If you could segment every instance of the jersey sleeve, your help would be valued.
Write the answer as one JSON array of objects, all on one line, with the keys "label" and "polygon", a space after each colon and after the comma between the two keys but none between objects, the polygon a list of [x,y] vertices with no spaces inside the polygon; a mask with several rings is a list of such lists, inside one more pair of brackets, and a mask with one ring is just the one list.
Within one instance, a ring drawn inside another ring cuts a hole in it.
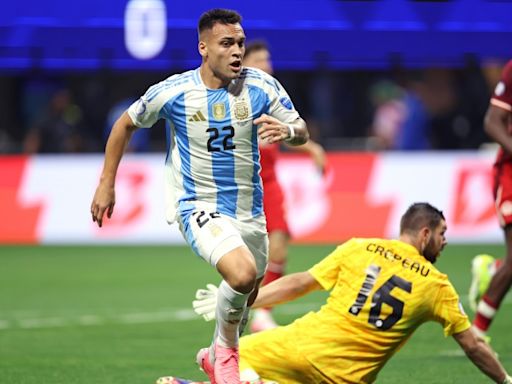
[{"label": "jersey sleeve", "polygon": [[445,336],[450,336],[464,331],[470,328],[471,325],[459,299],[458,295],[452,285],[447,281],[441,286],[434,305],[434,319],[440,323],[443,327]]},{"label": "jersey sleeve", "polygon": [[147,90],[145,94],[132,104],[128,109],[128,113],[134,125],[140,128],[153,126],[160,118],[160,112],[163,106],[163,99],[160,97],[156,97],[158,89],[162,87],[160,83],[155,85],[154,85]]},{"label": "jersey sleeve", "polygon": [[337,282],[338,277],[343,258],[353,246],[353,239],[339,246],[329,255],[308,270],[309,272],[322,287],[324,290],[331,290]]},{"label": "jersey sleeve", "polygon": [[282,85],[274,78],[268,75],[265,81],[269,89],[270,103],[269,114],[284,123],[289,124],[294,123],[300,116],[296,110],[288,94]]},{"label": "jersey sleeve", "polygon": [[504,109],[512,112],[512,59],[505,66],[502,72],[501,78],[499,82],[496,86],[493,93],[491,100],[491,104]]}]

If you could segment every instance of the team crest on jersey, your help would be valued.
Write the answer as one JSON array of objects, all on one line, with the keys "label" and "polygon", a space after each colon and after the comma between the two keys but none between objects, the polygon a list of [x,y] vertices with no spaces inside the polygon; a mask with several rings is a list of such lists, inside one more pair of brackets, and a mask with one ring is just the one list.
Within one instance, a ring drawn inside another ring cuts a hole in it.
[{"label": "team crest on jersey", "polygon": [[249,109],[247,103],[244,101],[239,101],[234,104],[234,114],[236,118],[236,119],[241,120],[248,118],[249,114]]},{"label": "team crest on jersey", "polygon": [[214,103],[212,107],[212,111],[213,115],[216,120],[221,120],[225,117],[226,113],[225,103]]},{"label": "team crest on jersey", "polygon": [[289,110],[291,110],[293,109],[293,105],[291,101],[288,97],[282,96],[279,100],[282,105]]}]

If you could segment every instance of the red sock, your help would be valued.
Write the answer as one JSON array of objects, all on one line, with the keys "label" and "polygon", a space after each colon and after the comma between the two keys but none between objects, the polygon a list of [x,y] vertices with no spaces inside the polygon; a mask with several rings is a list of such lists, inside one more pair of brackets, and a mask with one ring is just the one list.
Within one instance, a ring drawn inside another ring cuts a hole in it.
[{"label": "red sock", "polygon": [[276,280],[284,275],[284,272],[286,263],[285,262],[279,263],[273,262],[269,262],[268,265],[264,278],[261,284],[262,286],[266,285],[275,280]]},{"label": "red sock", "polygon": [[473,325],[479,330],[485,334],[489,328],[498,308],[498,306],[494,303],[485,295],[484,295],[477,308],[477,313]]}]

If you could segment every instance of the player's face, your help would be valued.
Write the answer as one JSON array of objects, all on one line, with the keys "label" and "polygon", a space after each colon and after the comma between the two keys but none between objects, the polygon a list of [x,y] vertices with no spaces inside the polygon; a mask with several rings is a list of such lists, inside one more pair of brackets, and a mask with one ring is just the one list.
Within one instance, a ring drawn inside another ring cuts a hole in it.
[{"label": "player's face", "polygon": [[199,44],[199,49],[200,53],[203,57],[203,62],[207,68],[207,75],[211,76],[215,79],[219,79],[222,85],[226,85],[232,80],[236,78],[240,75],[242,68],[242,59],[245,52],[245,34],[240,24],[226,24],[216,23],[211,30],[206,30],[202,35]]},{"label": "player's face", "polygon": [[270,53],[267,49],[263,49],[252,52],[251,54],[244,58],[244,66],[257,68],[262,70],[269,74],[273,74],[273,68],[272,66]]},{"label": "player's face", "polygon": [[447,243],[445,235],[447,228],[446,222],[443,219],[439,224],[434,230],[430,232],[431,234],[426,246],[423,252],[424,257],[431,262],[434,263],[440,255],[441,251],[443,250]]}]

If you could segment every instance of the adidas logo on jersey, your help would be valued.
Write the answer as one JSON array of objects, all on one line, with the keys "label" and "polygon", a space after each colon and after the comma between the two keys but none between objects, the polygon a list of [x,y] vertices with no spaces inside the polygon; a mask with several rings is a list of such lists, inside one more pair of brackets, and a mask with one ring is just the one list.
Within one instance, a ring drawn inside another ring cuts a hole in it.
[{"label": "adidas logo on jersey", "polygon": [[203,112],[199,111],[197,112],[189,118],[189,121],[197,121],[195,122],[202,121],[206,121],[206,119],[202,113]]}]

